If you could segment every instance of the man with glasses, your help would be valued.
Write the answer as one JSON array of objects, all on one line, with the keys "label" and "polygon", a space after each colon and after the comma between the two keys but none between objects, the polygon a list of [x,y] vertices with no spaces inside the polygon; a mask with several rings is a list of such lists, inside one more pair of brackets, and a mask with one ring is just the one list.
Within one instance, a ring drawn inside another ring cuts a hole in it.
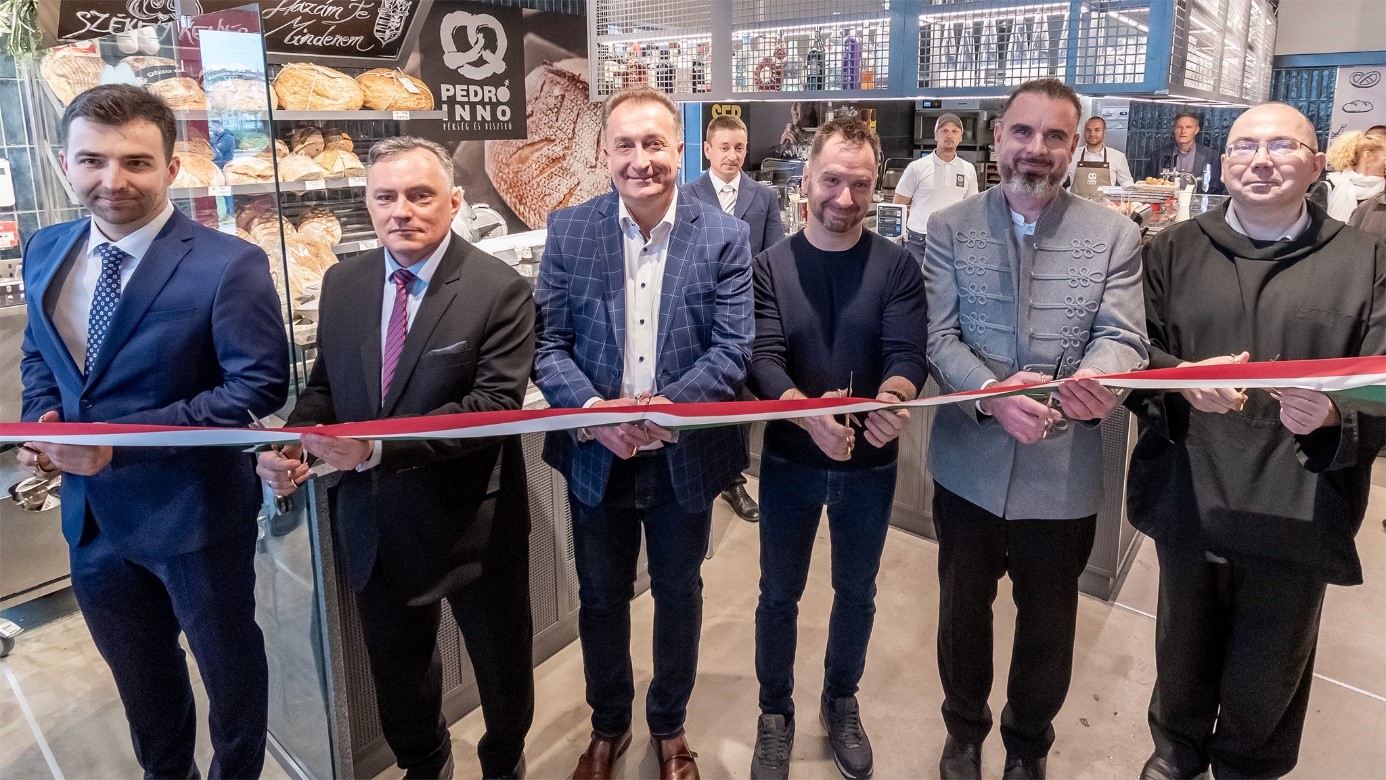
[{"label": "man with glasses", "polygon": [[[1353,540],[1366,510],[1373,459],[1384,438],[1380,409],[1349,398],[1290,388],[1269,391],[1223,388],[1135,394],[1127,402],[1140,419],[1140,436],[1130,464],[1128,500],[1132,523],[1155,540],[1161,570],[1156,647],[1157,678],[1148,717],[1155,746],[1142,778],[1191,778],[1209,770],[1217,777],[1279,777],[1295,766],[1308,703],[1325,584],[1354,585],[1363,579]],[[1221,163],[1230,203],[1159,234],[1146,256],[1146,307],[1153,368],[1386,354],[1386,248],[1305,200],[1305,191],[1325,166],[1311,123],[1291,106],[1272,102],[1247,111],[1233,124]]]},{"label": "man with glasses", "polygon": [[1001,185],[935,214],[928,225],[924,270],[928,317],[928,354],[933,374],[944,392],[1041,382],[1053,376],[1068,378],[1046,403],[1023,395],[993,398],[977,404],[939,407],[929,442],[929,466],[935,480],[933,518],[939,542],[940,602],[938,656],[948,734],[939,768],[942,778],[979,778],[982,745],[993,724],[988,702],[992,681],[992,608],[1000,577],[1009,574],[1017,613],[1006,705],[999,728],[1007,751],[1004,778],[1045,777],[1047,754],[1055,739],[1053,724],[1068,691],[1076,626],[1077,584],[1094,542],[1096,514],[1102,498],[1101,421],[1118,404],[1117,396],[1091,379],[1096,375],[1140,369],[1146,363],[1138,234],[1134,224],[1117,213],[1061,189],[1079,137],[1080,102],[1072,89],[1055,79],[1042,79],[1021,84],[1008,100],[997,136]]}]

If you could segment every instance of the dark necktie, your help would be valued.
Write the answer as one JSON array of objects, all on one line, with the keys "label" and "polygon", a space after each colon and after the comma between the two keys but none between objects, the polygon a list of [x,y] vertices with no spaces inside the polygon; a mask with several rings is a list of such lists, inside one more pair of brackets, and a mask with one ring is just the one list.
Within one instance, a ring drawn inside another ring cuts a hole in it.
[{"label": "dark necktie", "polygon": [[387,394],[408,333],[408,303],[409,287],[416,277],[413,273],[406,269],[398,269],[392,273],[390,279],[395,283],[395,298],[387,329],[387,334],[382,357],[382,388],[381,393],[382,403]]},{"label": "dark necktie", "polygon": [[133,256],[110,243],[103,243],[96,248],[101,260],[101,271],[95,288],[90,310],[83,373],[88,374],[96,360],[121,296],[121,286],[120,273],[123,262]]}]

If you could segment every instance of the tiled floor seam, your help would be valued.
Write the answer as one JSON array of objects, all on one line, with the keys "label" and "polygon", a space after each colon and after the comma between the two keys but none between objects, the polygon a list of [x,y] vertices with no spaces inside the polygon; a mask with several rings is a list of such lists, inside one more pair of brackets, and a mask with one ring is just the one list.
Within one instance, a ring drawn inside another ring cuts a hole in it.
[{"label": "tiled floor seam", "polygon": [[0,658],[0,668],[3,672],[15,696],[18,705],[29,725],[36,742],[48,765],[54,780],[64,780],[64,776],[36,718],[8,662]]},{"label": "tiled floor seam", "polygon": [[[1386,696],[1381,695],[1352,685],[1316,672],[1313,677],[1331,684],[1337,685],[1353,692],[1363,695],[1381,702],[1386,703]],[[1156,616],[1147,612],[1116,602],[1111,602],[1113,606],[1155,620]]]}]

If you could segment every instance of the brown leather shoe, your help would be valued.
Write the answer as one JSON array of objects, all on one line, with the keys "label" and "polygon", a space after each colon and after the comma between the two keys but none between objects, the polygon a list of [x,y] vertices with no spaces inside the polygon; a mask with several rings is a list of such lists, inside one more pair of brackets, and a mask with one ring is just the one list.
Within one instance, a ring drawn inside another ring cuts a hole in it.
[{"label": "brown leather shoe", "polygon": [[701,780],[695,759],[697,754],[690,749],[685,735],[681,733],[673,738],[663,739],[651,738],[652,746],[659,761],[660,769],[660,780]]},{"label": "brown leather shoe", "polygon": [[622,735],[611,737],[601,735],[594,731],[586,751],[580,756],[576,768],[571,776],[572,780],[609,780],[613,775],[613,765],[626,751],[632,742],[632,732],[628,728]]}]

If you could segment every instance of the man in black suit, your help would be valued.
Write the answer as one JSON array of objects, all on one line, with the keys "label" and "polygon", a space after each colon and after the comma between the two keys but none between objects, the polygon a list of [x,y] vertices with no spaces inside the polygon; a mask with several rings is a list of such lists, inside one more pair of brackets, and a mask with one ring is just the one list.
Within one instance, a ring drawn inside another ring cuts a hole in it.
[{"label": "man in black suit", "polygon": [[[706,130],[703,151],[710,164],[709,170],[695,180],[683,186],[682,194],[705,201],[746,222],[750,228],[750,247],[752,257],[783,239],[785,235],[777,193],[741,172],[747,154],[748,132],[743,120],[731,115],[720,115],[712,119]],[[721,494],[738,516],[750,522],[757,522],[760,516],[759,507],[745,489],[746,479],[744,474],[738,474],[732,485]],[[740,426],[749,448],[749,426]]]},{"label": "man in black suit", "polygon": [[1201,131],[1201,119],[1192,113],[1181,113],[1176,116],[1172,130],[1173,140],[1154,155],[1147,167],[1146,175],[1150,177],[1158,176],[1161,170],[1169,169],[1192,174],[1199,182],[1199,191],[1209,194],[1223,194],[1224,190],[1221,179],[1221,163],[1218,153],[1208,147],[1197,144],[1196,139]]},{"label": "man in black suit", "polygon": [[[477,748],[486,778],[524,776],[523,746],[533,715],[532,636],[528,582],[528,504],[519,437],[426,441],[366,441],[305,434],[301,448],[344,473],[330,500],[335,531],[357,599],[384,735],[407,778],[445,778],[453,775],[450,739],[441,711],[442,671],[436,640],[445,598],[463,634],[476,677],[487,730]],[[330,268],[323,282],[316,363],[288,423],[297,427],[391,417],[514,409],[521,407],[533,357],[534,308],[529,285],[513,269],[449,232],[462,197],[453,184],[451,155],[432,141],[399,136],[379,142],[370,150],[366,204],[384,248]],[[260,455],[258,472],[279,496],[292,493],[308,474],[299,446]]]}]

